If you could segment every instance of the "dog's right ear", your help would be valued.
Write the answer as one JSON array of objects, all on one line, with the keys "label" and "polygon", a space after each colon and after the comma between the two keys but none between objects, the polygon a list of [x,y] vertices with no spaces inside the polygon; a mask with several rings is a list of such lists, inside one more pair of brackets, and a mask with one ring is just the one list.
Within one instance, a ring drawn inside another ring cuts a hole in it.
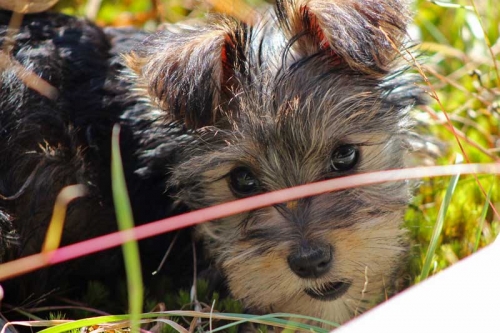
[{"label": "dog's right ear", "polygon": [[306,57],[321,51],[329,53],[333,63],[337,66],[347,66],[354,70],[363,74],[384,74],[390,71],[394,59],[398,58],[403,47],[403,41],[406,35],[406,28],[410,18],[408,0],[277,0],[277,16],[287,38],[294,42],[291,46],[292,50],[301,57]]},{"label": "dog's right ear", "polygon": [[151,102],[166,112],[171,120],[183,121],[188,128],[196,128],[214,124],[221,118],[222,114],[229,112],[224,108],[229,102],[238,82],[234,79],[236,71],[245,71],[246,25],[224,16],[212,15],[205,24],[196,26],[180,25],[172,25],[150,37],[136,50],[125,56],[126,65],[135,73],[138,88],[146,90]]}]

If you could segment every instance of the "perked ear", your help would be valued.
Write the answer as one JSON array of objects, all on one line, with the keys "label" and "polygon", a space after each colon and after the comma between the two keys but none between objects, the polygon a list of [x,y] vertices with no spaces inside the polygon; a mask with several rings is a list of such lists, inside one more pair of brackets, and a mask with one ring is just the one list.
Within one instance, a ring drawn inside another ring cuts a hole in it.
[{"label": "perked ear", "polygon": [[288,39],[296,41],[291,45],[292,50],[302,57],[314,54],[321,50],[331,52],[333,62],[338,65],[348,65],[351,69],[367,74],[383,74],[388,72],[394,59],[398,57],[406,32],[406,26],[410,19],[408,5],[405,0],[277,0],[277,9],[278,17]]},{"label": "perked ear", "polygon": [[124,57],[127,65],[135,74],[138,88],[145,90],[152,103],[164,111],[173,120],[183,121],[188,128],[198,128],[216,123],[223,113],[230,112],[224,109],[231,99],[231,93],[238,83],[234,79],[234,71],[245,71],[245,49],[246,25],[226,17],[213,15],[201,25],[171,25],[160,31],[143,42],[139,48]]}]

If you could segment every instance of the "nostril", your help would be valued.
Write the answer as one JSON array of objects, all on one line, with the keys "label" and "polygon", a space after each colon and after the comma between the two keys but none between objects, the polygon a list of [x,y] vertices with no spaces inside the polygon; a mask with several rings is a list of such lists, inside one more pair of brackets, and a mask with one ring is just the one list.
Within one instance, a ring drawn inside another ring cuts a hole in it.
[{"label": "nostril", "polygon": [[332,264],[332,250],[331,246],[302,246],[291,254],[289,255],[288,260],[289,266],[294,273],[300,277],[305,278],[317,278],[328,272]]},{"label": "nostril", "polygon": [[318,267],[321,268],[327,267],[329,265],[330,261],[329,260],[327,261],[323,261],[318,264]]}]

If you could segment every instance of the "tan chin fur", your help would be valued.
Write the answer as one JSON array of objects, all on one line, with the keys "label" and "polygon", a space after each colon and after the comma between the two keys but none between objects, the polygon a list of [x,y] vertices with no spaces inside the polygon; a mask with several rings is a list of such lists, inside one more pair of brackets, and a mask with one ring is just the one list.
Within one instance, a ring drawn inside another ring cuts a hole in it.
[{"label": "tan chin fur", "polygon": [[[361,313],[374,304],[375,300],[382,298],[385,290],[390,285],[393,273],[405,252],[403,233],[400,229],[401,213],[395,213],[381,218],[375,218],[348,228],[328,231],[325,238],[334,248],[334,263],[332,269],[327,275],[314,282],[299,278],[288,267],[287,258],[291,244],[281,243],[263,255],[257,254],[250,243],[235,243],[230,253],[225,255],[228,259],[221,264],[228,278],[230,290],[235,297],[242,300],[247,307],[270,312],[284,312],[311,316],[339,323],[345,322],[354,315]],[[313,299],[303,292],[306,288],[340,280],[352,281],[352,285],[346,294],[334,301],[322,301]]]}]

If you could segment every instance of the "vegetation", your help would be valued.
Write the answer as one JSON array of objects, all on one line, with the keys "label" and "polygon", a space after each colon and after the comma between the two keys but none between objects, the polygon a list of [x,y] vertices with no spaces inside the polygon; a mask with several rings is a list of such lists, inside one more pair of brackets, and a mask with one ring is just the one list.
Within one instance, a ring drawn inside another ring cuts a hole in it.
[{"label": "vegetation", "polygon": [[[420,111],[417,117],[430,128],[430,132],[446,144],[446,152],[438,160],[438,164],[453,164],[458,154],[462,155],[465,162],[482,163],[498,161],[500,78],[497,66],[500,50],[499,28],[500,10],[496,9],[493,1],[466,1],[449,3],[418,1],[415,23],[422,42],[420,48],[424,53],[422,70],[428,80],[433,100],[430,106]],[[459,181],[450,203],[431,263],[431,273],[436,273],[477,250],[477,243],[483,246],[492,242],[500,231],[498,211],[500,195],[498,178],[491,176],[462,176]],[[446,197],[446,192],[449,182],[449,178],[437,178],[424,181],[406,217],[407,225],[414,244],[413,256],[409,270],[410,283],[418,282],[440,208]],[[490,192],[491,205],[485,200]]]},{"label": "vegetation", "polygon": [[[441,149],[437,164],[453,164],[462,159],[466,163],[481,163],[498,162],[500,150],[500,78],[498,64],[500,57],[500,11],[495,0],[452,1],[448,2],[417,0],[415,6],[415,23],[410,32],[421,41],[419,64],[412,64],[428,86],[431,104],[414,112],[419,127],[437,141]],[[412,244],[409,264],[404,275],[404,286],[409,286],[447,267],[492,242],[500,231],[500,190],[498,177],[488,175],[423,179],[405,218]],[[219,314],[212,314],[213,309],[230,313],[239,313],[242,309],[241,304],[231,299],[219,299],[219,295],[209,295],[204,281],[198,281],[197,290],[199,303],[194,306],[189,291],[171,291],[164,296],[146,291],[144,305],[141,295],[125,300],[107,300],[108,291],[100,284],[90,283],[86,294],[79,301],[97,308],[107,302],[116,302],[115,307],[125,312],[128,304],[136,304],[135,322],[145,323],[161,332],[182,331],[201,322],[201,330],[210,330],[214,319],[231,319]],[[88,15],[101,25],[119,26],[132,24],[153,30],[161,21],[174,22],[189,17],[197,17],[209,10],[223,12],[250,19],[253,7],[262,5],[261,0],[253,0],[245,3],[240,0],[210,0],[202,4],[186,0],[104,0],[100,1],[62,0],[57,4],[57,10],[76,15]],[[94,329],[101,323],[118,321],[104,331],[120,331],[130,326],[129,315],[85,319],[81,322],[71,322],[45,330],[49,333],[72,330],[86,325]],[[283,325],[288,323],[281,317],[255,317],[240,314],[231,320],[251,320],[260,324]],[[168,319],[159,319],[157,315],[136,314],[141,309],[145,311],[176,310]],[[95,316],[92,309],[80,307],[74,314],[83,317]],[[49,319],[64,319],[69,317],[56,310]],[[134,261],[134,250],[129,248],[128,260]],[[191,309],[204,310],[204,314],[192,314]],[[218,327],[229,332],[236,330],[234,326],[222,328]],[[125,282],[120,286],[127,295]]]}]

